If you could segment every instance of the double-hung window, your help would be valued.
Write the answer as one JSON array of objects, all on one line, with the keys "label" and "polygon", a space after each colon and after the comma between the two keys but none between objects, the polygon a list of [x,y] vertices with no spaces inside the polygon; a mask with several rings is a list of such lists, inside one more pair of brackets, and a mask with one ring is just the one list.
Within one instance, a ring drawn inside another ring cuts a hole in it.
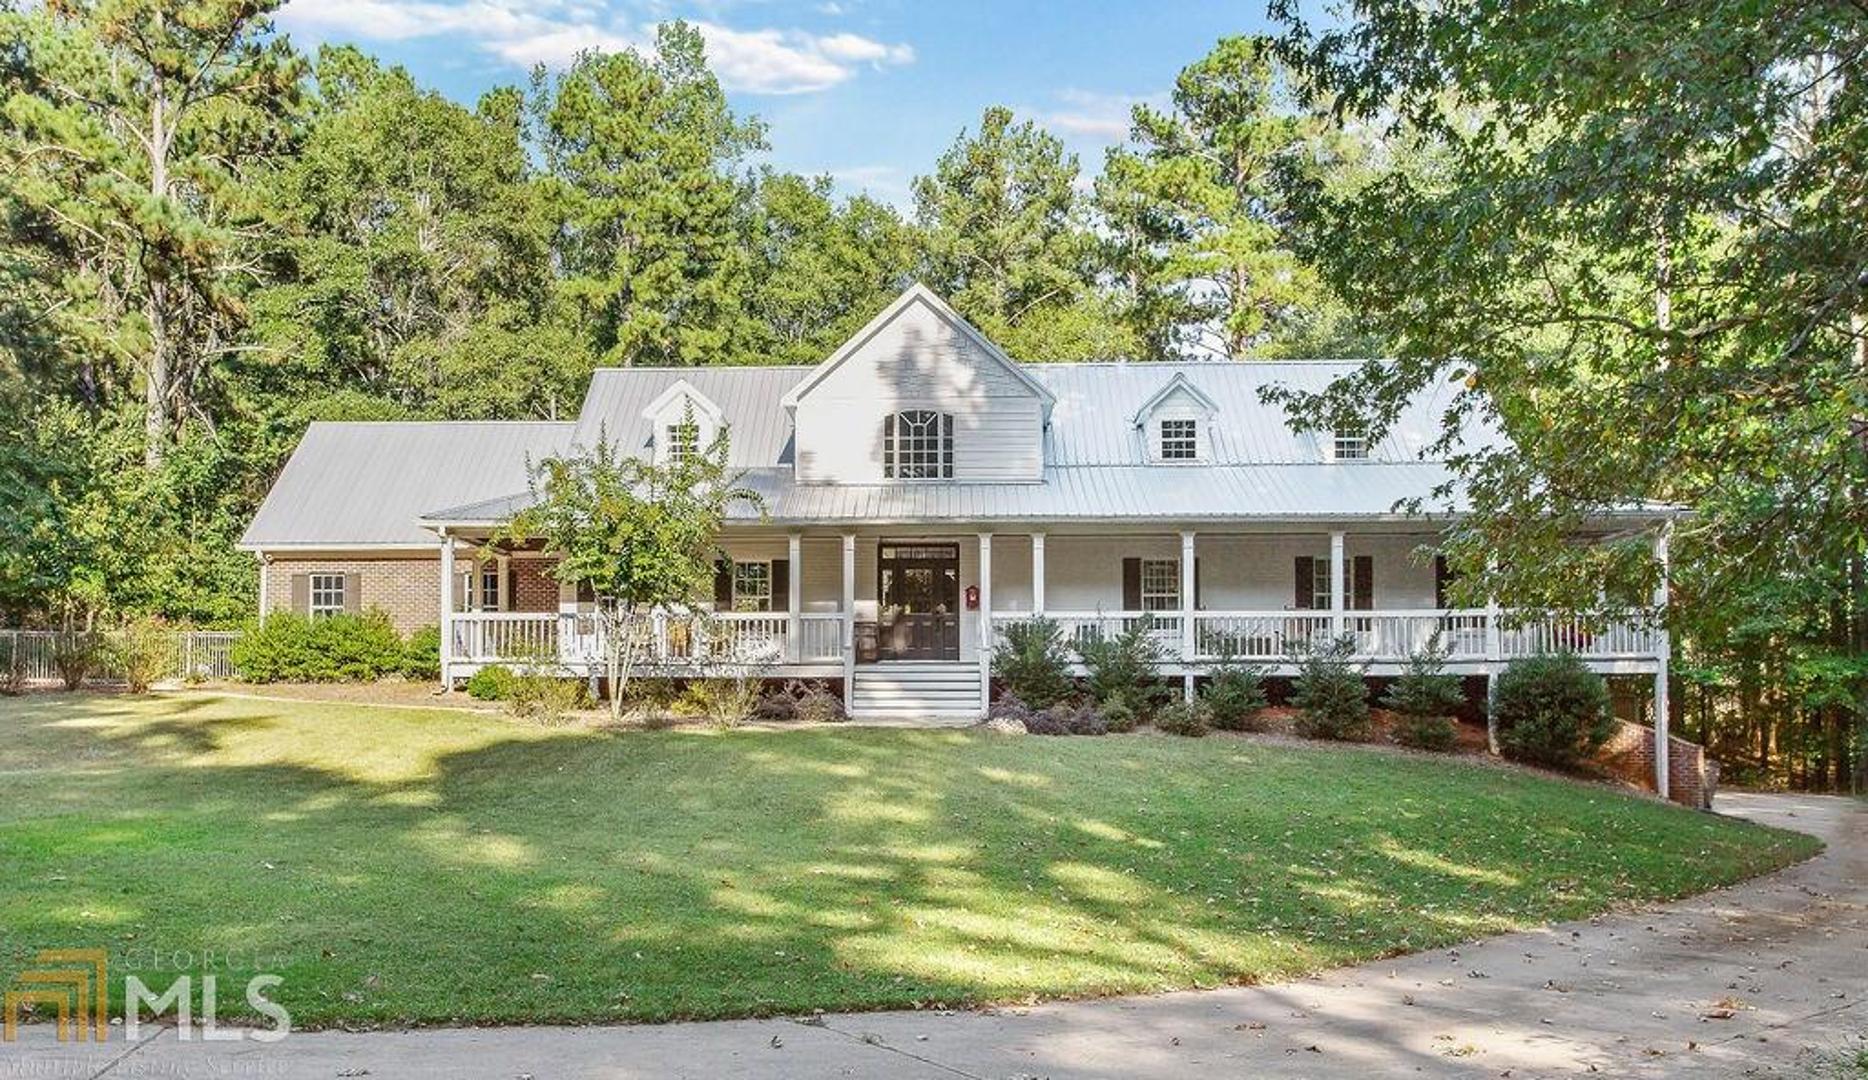
[{"label": "double-hung window", "polygon": [[1142,611],[1178,611],[1181,607],[1181,584],[1180,563],[1178,559],[1142,559],[1140,567],[1140,578]]},{"label": "double-hung window", "polygon": [[1191,419],[1165,419],[1161,421],[1159,456],[1161,461],[1194,461],[1198,459],[1198,421]]},{"label": "double-hung window", "polygon": [[497,563],[487,563],[480,570],[480,609],[488,611],[500,611],[500,573]]},{"label": "double-hung window", "polygon": [[346,610],[345,597],[345,575],[341,573],[314,573],[309,576],[308,614],[315,619],[342,614]]},{"label": "double-hung window", "polygon": [[734,611],[751,612],[764,612],[773,610],[773,584],[772,563],[765,561],[742,561],[734,563],[732,585],[732,607]]},{"label": "double-hung window", "polygon": [[682,422],[668,425],[665,432],[666,442],[666,463],[671,466],[681,466],[693,460],[699,454],[699,426],[691,422]]},{"label": "double-hung window", "polygon": [[1360,460],[1368,459],[1369,454],[1368,441],[1365,434],[1358,430],[1339,430],[1333,433],[1333,459],[1337,461]]},{"label": "double-hung window", "polygon": [[952,415],[930,410],[906,410],[885,416],[883,439],[883,463],[885,478],[915,480],[952,479],[954,475],[954,427]]}]

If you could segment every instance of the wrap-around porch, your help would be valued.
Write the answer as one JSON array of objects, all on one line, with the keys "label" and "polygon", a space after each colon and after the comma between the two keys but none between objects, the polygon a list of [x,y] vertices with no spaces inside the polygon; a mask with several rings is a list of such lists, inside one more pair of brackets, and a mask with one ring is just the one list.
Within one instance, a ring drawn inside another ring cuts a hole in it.
[{"label": "wrap-around porch", "polygon": [[[1455,672],[1486,675],[1516,657],[1567,649],[1605,673],[1652,673],[1665,662],[1666,635],[1653,627],[1575,618],[1521,620],[1496,607],[1448,608],[1446,565],[1431,554],[1433,536],[1415,529],[1133,530],[1074,528],[978,531],[878,528],[844,532],[745,530],[728,532],[711,603],[655,613],[643,629],[646,672],[676,676],[749,675],[841,679],[848,694],[861,668],[910,662],[977,669],[979,710],[989,701],[991,645],[1010,624],[1042,614],[1060,625],[1067,642],[1116,633],[1144,619],[1160,648],[1162,675],[1192,680],[1226,657],[1266,666],[1274,676],[1291,674],[1297,653],[1345,636],[1370,675],[1394,675],[1437,634]],[[571,674],[597,674],[605,652],[590,598],[549,580],[548,561],[535,552],[481,553],[472,537],[449,537],[442,547],[444,675],[451,683],[488,664],[549,657]]]}]

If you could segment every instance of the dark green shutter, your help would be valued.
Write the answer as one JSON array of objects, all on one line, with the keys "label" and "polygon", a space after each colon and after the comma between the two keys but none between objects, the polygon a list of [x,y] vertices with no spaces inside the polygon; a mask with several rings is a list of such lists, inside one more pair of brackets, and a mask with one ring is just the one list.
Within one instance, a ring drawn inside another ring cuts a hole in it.
[{"label": "dark green shutter", "polygon": [[883,444],[884,474],[886,478],[893,478],[895,474],[895,438],[896,414],[890,413],[884,417]]},{"label": "dark green shutter", "polygon": [[1295,577],[1294,608],[1300,610],[1311,610],[1314,605],[1314,558],[1310,556],[1298,556],[1295,560]]},{"label": "dark green shutter", "polygon": [[1193,606],[1196,610],[1203,609],[1201,585],[1200,560],[1196,557],[1193,563]]},{"label": "dark green shutter", "polygon": [[1356,610],[1373,610],[1373,556],[1354,556],[1352,563],[1353,575],[1352,600],[1351,607]]},{"label": "dark green shutter", "polygon": [[1124,611],[1139,611],[1142,607],[1141,571],[1141,559],[1137,557],[1130,557],[1122,559],[1122,602]]},{"label": "dark green shutter", "polygon": [[723,559],[716,562],[716,572],[714,586],[714,601],[716,610],[730,610],[732,603],[733,562]]},{"label": "dark green shutter", "polygon": [[789,583],[790,571],[788,559],[776,559],[772,561],[771,580],[771,610],[781,612],[789,610]]}]

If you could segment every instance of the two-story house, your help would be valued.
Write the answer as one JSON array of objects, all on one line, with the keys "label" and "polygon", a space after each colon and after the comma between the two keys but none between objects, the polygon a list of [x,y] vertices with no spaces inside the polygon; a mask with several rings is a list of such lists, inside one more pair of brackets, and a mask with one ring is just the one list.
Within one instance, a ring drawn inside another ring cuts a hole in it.
[{"label": "two-story house", "polygon": [[[1510,620],[1495,608],[1448,609],[1446,567],[1433,550],[1447,519],[1396,512],[1398,500],[1428,495],[1451,475],[1431,454],[1446,402],[1423,397],[1379,440],[1354,432],[1299,434],[1258,393],[1271,382],[1318,389],[1349,366],[1331,362],[1016,363],[929,291],[914,286],[832,355],[812,367],[600,369],[575,423],[313,423],[243,539],[262,561],[260,610],[318,614],[381,608],[403,629],[441,624],[444,680],[452,685],[484,665],[544,650],[573,672],[595,674],[602,658],[586,596],[553,578],[548,558],[537,550],[482,551],[484,539],[529,500],[526,463],[606,438],[632,452],[661,458],[690,451],[726,431],[732,465],[767,503],[729,524],[711,612],[700,629],[678,611],[656,621],[655,668],[662,673],[751,672],[839,681],[856,715],[980,716],[990,698],[992,640],[1007,623],[1043,613],[1075,640],[1146,618],[1161,643],[1163,674],[1192,684],[1223,655],[1265,664],[1286,675],[1300,649],[1347,634],[1372,675],[1393,674],[1436,633],[1451,651],[1453,671],[1486,676],[1514,656],[1567,648],[1604,673],[1664,673],[1669,642],[1655,627]],[[1660,511],[1636,510],[1602,521],[1603,532],[1661,528]]]}]

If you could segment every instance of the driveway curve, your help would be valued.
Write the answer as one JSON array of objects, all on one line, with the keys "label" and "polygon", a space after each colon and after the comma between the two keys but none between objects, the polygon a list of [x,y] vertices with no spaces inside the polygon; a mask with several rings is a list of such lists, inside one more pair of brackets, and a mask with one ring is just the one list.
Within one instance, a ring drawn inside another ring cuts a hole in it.
[{"label": "driveway curve", "polygon": [[1273,985],[974,1012],[890,1012],[775,1020],[626,1027],[432,1030],[397,1033],[299,1033],[279,1045],[180,1043],[166,1030],[135,1046],[63,1047],[41,1026],[23,1043],[0,1049],[0,1075],[79,1077],[459,1078],[605,1080],[641,1077],[1114,1078],[1387,1076],[1861,1076],[1839,1069],[1842,1057],[1861,1048],[1868,1024],[1868,804],[1837,797],[1732,794],[1719,796],[1718,811],[1819,835],[1829,846],[1819,857],[1783,871],[1686,901],[1494,938],[1470,945],[1340,969],[1315,978]]}]

